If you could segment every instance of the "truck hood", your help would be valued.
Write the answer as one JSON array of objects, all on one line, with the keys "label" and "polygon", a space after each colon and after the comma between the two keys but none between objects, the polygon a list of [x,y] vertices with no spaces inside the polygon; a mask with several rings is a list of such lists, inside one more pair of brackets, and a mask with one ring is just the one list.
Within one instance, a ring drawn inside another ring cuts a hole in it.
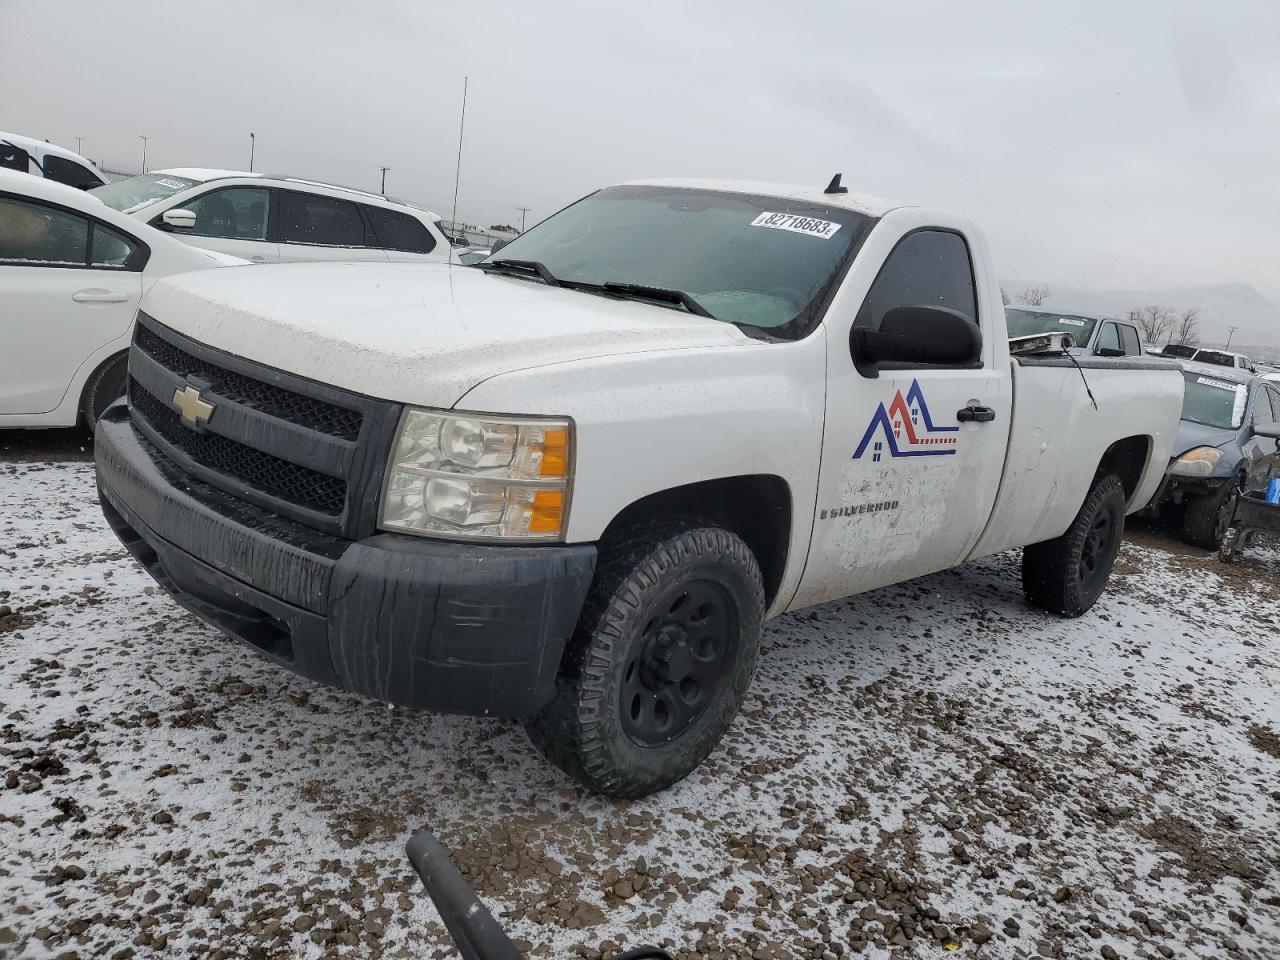
[{"label": "truck hood", "polygon": [[251,269],[204,271],[158,281],[142,300],[142,312],[195,340],[269,366],[377,398],[426,406],[450,407],[477,384],[490,377],[535,366],[645,351],[749,345],[757,343],[732,325],[654,305],[612,299],[456,266],[420,264],[319,263],[258,266]]}]

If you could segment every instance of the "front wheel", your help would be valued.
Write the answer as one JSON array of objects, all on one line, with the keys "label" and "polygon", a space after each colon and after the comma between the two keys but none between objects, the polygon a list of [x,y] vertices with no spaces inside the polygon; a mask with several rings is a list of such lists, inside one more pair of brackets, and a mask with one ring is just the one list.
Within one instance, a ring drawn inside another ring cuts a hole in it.
[{"label": "front wheel", "polygon": [[1233,511],[1235,487],[1232,482],[1223,484],[1221,489],[1188,499],[1181,526],[1181,538],[1189,544],[1208,550],[1218,549],[1229,527]]},{"label": "front wheel", "polygon": [[1022,584],[1025,595],[1035,606],[1068,617],[1078,617],[1091,608],[1105,587],[1118,553],[1123,533],[1126,501],[1122,484],[1113,474],[1097,478],[1071,526],[1059,538],[1028,546],[1024,550],[1022,564]]},{"label": "front wheel", "polygon": [[551,761],[589,790],[617,799],[635,799],[665,788],[691,773],[718,743],[738,711],[750,683],[759,644],[764,608],[762,579],[753,553],[737,535],[720,528],[705,526],[690,529],[668,528],[639,533],[605,550],[579,624],[565,656],[552,702],[525,724],[532,740]]}]

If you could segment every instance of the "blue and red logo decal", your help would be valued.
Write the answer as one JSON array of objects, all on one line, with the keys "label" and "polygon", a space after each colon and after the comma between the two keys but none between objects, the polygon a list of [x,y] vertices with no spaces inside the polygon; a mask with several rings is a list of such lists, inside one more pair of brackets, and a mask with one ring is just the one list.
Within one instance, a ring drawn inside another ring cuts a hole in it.
[{"label": "blue and red logo decal", "polygon": [[956,454],[959,426],[938,426],[934,424],[918,381],[914,380],[905,398],[899,389],[887,408],[881,402],[852,458],[859,460],[870,447],[873,462],[879,462],[886,452],[893,457],[943,456]]}]

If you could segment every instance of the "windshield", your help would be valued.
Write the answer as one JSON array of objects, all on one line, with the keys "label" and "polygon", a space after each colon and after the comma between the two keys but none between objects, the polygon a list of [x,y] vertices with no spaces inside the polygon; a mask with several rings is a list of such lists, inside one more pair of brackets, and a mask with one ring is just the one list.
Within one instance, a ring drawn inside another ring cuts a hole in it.
[{"label": "windshield", "polygon": [[511,260],[539,263],[565,284],[627,284],[685,292],[717,320],[769,329],[772,334],[790,339],[804,336],[816,323],[825,304],[825,296],[874,220],[849,209],[781,198],[657,186],[623,186],[601,190],[568,207],[501,248],[488,262]]},{"label": "windshield", "polygon": [[1070,334],[1075,346],[1083,346],[1088,343],[1097,320],[1092,318],[1067,314],[1060,314],[1009,308],[1005,310],[1008,335],[1011,338],[1057,332]]},{"label": "windshield", "polygon": [[1238,429],[1243,422],[1247,399],[1247,385],[1210,377],[1190,371],[1184,371],[1185,388],[1182,419],[1204,425],[1226,429]]},{"label": "windshield", "polygon": [[124,213],[131,213],[149,204],[169,197],[196,184],[195,180],[167,174],[143,174],[93,188],[90,192],[111,208]]}]

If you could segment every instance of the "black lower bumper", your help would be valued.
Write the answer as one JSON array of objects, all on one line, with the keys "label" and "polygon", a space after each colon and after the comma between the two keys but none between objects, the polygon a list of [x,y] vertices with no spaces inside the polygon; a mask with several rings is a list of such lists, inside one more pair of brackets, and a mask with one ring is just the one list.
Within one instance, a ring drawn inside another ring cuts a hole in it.
[{"label": "black lower bumper", "polygon": [[182,473],[132,428],[127,408],[120,404],[99,421],[95,439],[98,484],[104,515],[128,550],[175,599],[194,614],[289,669],[320,682],[404,706],[442,712],[521,717],[537,711],[553,695],[556,672],[594,572],[595,546],[479,546],[384,534],[356,542],[318,532],[245,503]]}]

